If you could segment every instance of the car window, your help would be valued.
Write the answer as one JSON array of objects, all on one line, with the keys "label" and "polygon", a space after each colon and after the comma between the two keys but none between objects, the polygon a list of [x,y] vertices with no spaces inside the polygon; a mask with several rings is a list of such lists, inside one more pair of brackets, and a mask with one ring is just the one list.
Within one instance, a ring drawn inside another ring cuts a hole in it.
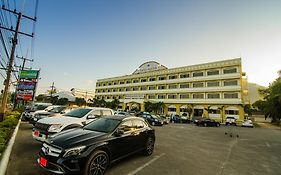
[{"label": "car window", "polygon": [[147,126],[143,121],[139,120],[134,120],[133,123],[135,128],[140,129],[145,127],[146,126]]},{"label": "car window", "polygon": [[122,123],[119,127],[125,130],[123,131],[125,132],[129,132],[134,130],[133,124],[132,121],[126,121]]},{"label": "car window", "polygon": [[65,114],[65,116],[73,117],[77,118],[81,118],[85,116],[85,115],[91,111],[91,109],[83,108],[77,108],[79,109],[75,109]]},{"label": "car window", "polygon": [[120,120],[104,118],[102,118],[104,117],[100,118],[90,123],[84,127],[84,129],[96,131],[100,132],[104,132],[109,133],[114,131],[120,122]]},{"label": "car window", "polygon": [[101,117],[102,113],[101,115],[101,110],[95,110],[91,112],[91,115],[93,115],[97,117]]},{"label": "car window", "polygon": [[103,111],[103,116],[106,116],[113,115],[111,111],[109,110],[103,110],[102,113]]}]

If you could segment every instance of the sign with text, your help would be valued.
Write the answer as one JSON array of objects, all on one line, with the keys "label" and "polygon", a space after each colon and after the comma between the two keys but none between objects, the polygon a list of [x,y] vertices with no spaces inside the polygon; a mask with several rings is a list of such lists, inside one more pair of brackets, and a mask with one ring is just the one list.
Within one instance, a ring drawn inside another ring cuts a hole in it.
[{"label": "sign with text", "polygon": [[33,98],[33,94],[34,96],[33,90],[27,90],[21,91],[20,89],[17,93],[17,99],[22,99],[27,101],[31,101]]},{"label": "sign with text", "polygon": [[38,77],[39,70],[22,70],[20,73],[20,79],[37,79]]}]

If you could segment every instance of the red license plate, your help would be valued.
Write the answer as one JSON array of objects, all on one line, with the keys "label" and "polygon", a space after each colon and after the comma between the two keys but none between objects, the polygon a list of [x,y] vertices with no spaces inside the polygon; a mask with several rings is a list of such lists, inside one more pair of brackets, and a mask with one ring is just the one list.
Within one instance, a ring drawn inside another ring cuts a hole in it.
[{"label": "red license plate", "polygon": [[40,165],[43,165],[41,166],[46,167],[47,165],[47,159],[46,159],[42,157],[40,157]]},{"label": "red license plate", "polygon": [[35,130],[34,133],[35,136],[39,137],[39,131]]}]

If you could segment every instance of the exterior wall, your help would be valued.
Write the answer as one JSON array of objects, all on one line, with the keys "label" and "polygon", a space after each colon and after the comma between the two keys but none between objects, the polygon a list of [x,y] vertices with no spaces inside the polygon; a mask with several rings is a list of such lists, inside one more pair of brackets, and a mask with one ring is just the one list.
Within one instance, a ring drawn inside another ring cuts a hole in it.
[{"label": "exterior wall", "polygon": [[[180,114],[180,108],[184,105],[192,107],[194,113],[193,107],[197,105],[203,106],[203,117],[209,117],[208,110],[211,107],[220,109],[220,114],[210,115],[218,120],[224,121],[224,120],[227,115],[236,114],[237,112],[226,111],[230,114],[226,114],[224,108],[231,106],[239,111],[238,119],[240,120],[244,119],[244,113],[242,105],[244,104],[244,98],[247,89],[244,88],[247,82],[245,78],[245,73],[242,72],[241,60],[240,58],[234,59],[209,63],[197,65],[168,69],[161,68],[161,70],[145,71],[139,71],[140,73],[129,75],[98,80],[96,84],[96,97],[110,101],[117,97],[123,104],[122,108],[124,111],[132,103],[138,103],[141,111],[144,110],[144,101],[159,102],[164,102],[165,106],[164,111],[165,114],[172,113]],[[168,107],[172,105],[176,109],[169,112]],[[189,116],[192,117],[193,113]]]}]

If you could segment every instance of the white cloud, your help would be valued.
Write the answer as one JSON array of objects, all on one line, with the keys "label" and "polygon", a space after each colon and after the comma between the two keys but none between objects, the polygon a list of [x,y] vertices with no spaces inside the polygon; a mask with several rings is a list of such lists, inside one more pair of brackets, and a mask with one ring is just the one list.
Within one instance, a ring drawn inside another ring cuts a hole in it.
[{"label": "white cloud", "polygon": [[67,72],[63,72],[63,73],[64,76],[68,76],[70,74]]},{"label": "white cloud", "polygon": [[94,81],[92,80],[87,80],[87,82],[86,80],[87,84],[94,84]]}]

